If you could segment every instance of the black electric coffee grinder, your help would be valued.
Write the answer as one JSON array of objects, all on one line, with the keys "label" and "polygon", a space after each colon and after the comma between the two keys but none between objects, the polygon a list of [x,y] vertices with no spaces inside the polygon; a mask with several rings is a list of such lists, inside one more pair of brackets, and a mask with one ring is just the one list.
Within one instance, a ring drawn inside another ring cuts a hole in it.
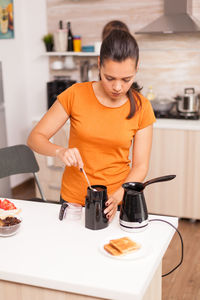
[{"label": "black electric coffee grinder", "polygon": [[177,176],[175,175],[168,175],[149,180],[144,183],[138,182],[128,182],[123,184],[122,186],[124,189],[124,194],[120,211],[119,221],[121,229],[130,232],[137,232],[142,230],[146,228],[148,224],[148,212],[143,191],[146,186],[153,183],[172,180]]},{"label": "black electric coffee grinder", "polygon": [[106,206],[105,204],[108,198],[107,193],[107,187],[103,185],[92,185],[87,188],[87,195],[85,199],[85,227],[89,229],[96,230],[102,229],[107,227],[108,225],[108,219],[107,219],[105,214],[104,213],[105,208],[106,210]]}]

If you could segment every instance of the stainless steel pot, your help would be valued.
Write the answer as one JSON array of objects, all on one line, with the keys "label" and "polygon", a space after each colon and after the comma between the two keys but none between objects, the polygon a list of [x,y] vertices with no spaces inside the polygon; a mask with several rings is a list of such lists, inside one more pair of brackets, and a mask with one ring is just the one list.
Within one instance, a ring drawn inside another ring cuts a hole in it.
[{"label": "stainless steel pot", "polygon": [[199,95],[195,95],[195,89],[193,88],[188,88],[184,89],[184,95],[182,96],[179,95],[175,97],[175,99],[177,102],[177,111],[178,111],[180,115],[184,115],[188,116],[196,114],[200,113],[199,112],[199,102],[200,98]]}]

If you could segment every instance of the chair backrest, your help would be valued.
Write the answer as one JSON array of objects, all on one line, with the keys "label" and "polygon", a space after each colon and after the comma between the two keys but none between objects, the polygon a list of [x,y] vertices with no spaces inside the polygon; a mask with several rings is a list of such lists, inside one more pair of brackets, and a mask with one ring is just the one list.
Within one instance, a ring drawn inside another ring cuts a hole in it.
[{"label": "chair backrest", "polygon": [[39,171],[39,167],[34,154],[33,152],[28,146],[24,145],[14,145],[16,146],[12,146],[0,149],[0,178],[3,178],[12,175],[26,173],[34,173]]},{"label": "chair backrest", "polygon": [[39,171],[39,166],[32,150],[27,146],[23,144],[19,145],[18,145],[2,148],[0,150],[0,179],[9,176],[18,174],[29,173],[33,173],[35,180],[36,183],[42,199],[43,201],[47,201],[42,190],[38,177],[36,173],[37,172]]}]

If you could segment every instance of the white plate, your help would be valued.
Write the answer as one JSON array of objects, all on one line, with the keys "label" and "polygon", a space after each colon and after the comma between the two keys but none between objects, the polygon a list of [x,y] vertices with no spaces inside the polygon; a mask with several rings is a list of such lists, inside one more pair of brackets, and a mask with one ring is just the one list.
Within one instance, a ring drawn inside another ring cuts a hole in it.
[{"label": "white plate", "polygon": [[116,256],[112,255],[109,253],[104,249],[104,245],[109,243],[111,239],[117,239],[123,237],[125,237],[125,235],[121,236],[108,238],[101,243],[99,249],[102,254],[110,258],[120,260],[126,261],[133,260],[141,259],[145,258],[152,253],[152,248],[150,247],[146,243],[142,243],[136,239],[131,237],[127,235],[126,236],[133,240],[133,241],[137,243],[141,246],[140,249],[138,249],[130,253],[124,254],[126,255]]}]

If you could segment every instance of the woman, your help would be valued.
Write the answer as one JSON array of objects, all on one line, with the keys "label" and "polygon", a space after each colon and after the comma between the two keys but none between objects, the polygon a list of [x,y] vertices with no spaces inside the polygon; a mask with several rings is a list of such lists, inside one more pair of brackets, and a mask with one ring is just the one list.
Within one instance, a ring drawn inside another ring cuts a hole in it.
[{"label": "woman", "polygon": [[[35,151],[41,154],[58,157],[66,166],[62,179],[61,196],[65,201],[78,203],[84,205],[87,188],[87,183],[80,169],[83,165],[92,185],[97,184],[106,185],[108,190],[108,198],[105,211],[107,218],[111,221],[123,196],[122,183],[130,181],[143,181],[148,170],[152,138],[152,124],[155,120],[154,114],[150,102],[131,87],[134,81],[138,66],[139,52],[138,45],[130,33],[114,29],[103,41],[98,62],[100,77],[99,82],[88,82],[75,84],[60,94],[53,105],[33,130],[28,139],[28,145]],[[71,125],[70,130],[69,147],[65,148],[51,143],[49,140],[64,124],[70,118]],[[129,150],[134,137],[132,166],[130,169]]]}]

